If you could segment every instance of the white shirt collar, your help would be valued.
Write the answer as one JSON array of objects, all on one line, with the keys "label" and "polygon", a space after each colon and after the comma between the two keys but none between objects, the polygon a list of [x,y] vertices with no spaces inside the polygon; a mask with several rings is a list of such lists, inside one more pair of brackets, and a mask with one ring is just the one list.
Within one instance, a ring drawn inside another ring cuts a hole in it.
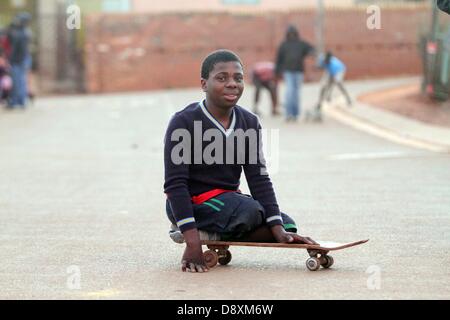
[{"label": "white shirt collar", "polygon": [[229,129],[226,130],[212,115],[207,109],[205,105],[205,101],[203,101],[199,103],[199,104],[203,112],[211,121],[216,127],[224,133],[226,137],[230,136],[234,129],[236,122],[236,116],[235,111],[233,108],[232,120]]}]

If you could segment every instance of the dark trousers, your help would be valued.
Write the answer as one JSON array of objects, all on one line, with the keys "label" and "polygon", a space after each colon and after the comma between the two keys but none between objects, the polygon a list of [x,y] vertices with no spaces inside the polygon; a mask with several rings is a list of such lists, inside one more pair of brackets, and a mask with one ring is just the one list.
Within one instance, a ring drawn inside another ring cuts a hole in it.
[{"label": "dark trousers", "polygon": [[10,97],[9,105],[13,107],[18,106],[25,107],[26,100],[28,91],[27,86],[27,70],[26,63],[24,62],[21,64],[12,64],[11,69],[11,75],[13,82],[13,86]]},{"label": "dark trousers", "polygon": [[[201,204],[193,204],[194,216],[198,229],[203,231],[217,233],[221,234],[223,239],[228,238],[238,239],[242,237],[246,234],[264,225],[266,220],[265,211],[261,204],[250,196],[235,192],[228,192],[220,195]],[[292,232],[296,232],[297,228],[293,219],[286,214],[281,213],[284,228],[288,231]],[[177,224],[172,212],[168,199],[166,205],[166,212],[169,219],[173,224]]]},{"label": "dark trousers", "polygon": [[261,81],[258,77],[254,76],[253,79],[253,83],[255,86],[254,107],[254,111],[258,113],[258,106],[260,98],[260,93],[263,88],[267,89],[270,93],[272,105],[272,112],[275,113],[277,108],[278,102],[277,84],[275,80],[265,81]]}]

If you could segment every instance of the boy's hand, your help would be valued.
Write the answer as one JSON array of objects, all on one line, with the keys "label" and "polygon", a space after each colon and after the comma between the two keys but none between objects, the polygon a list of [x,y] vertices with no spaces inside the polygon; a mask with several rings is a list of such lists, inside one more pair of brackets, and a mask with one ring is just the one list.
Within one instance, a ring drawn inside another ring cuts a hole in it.
[{"label": "boy's hand", "polygon": [[272,233],[274,237],[278,243],[294,243],[307,244],[314,245],[318,244],[317,242],[310,238],[301,236],[295,233],[287,232],[284,229],[281,225],[276,225],[271,228]]},{"label": "boy's hand", "polygon": [[204,260],[202,248],[199,236],[197,229],[191,229],[183,233],[186,243],[186,248],[183,255],[182,260],[182,272],[207,272],[208,269]]}]

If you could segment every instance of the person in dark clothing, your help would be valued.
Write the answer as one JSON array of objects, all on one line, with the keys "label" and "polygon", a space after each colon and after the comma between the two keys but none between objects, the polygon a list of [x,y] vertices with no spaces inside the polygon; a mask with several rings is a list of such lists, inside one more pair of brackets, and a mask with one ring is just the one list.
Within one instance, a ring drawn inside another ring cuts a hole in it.
[{"label": "person in dark clothing", "polygon": [[[209,54],[202,64],[201,84],[206,97],[203,101],[193,103],[175,114],[170,121],[165,136],[164,156],[165,176],[164,191],[167,197],[166,210],[169,219],[176,229],[172,233],[181,233],[186,246],[182,260],[182,271],[203,272],[208,270],[204,260],[201,243],[204,232],[208,236],[202,240],[225,240],[316,244],[312,239],[298,235],[295,223],[291,218],[280,212],[273,187],[266,168],[261,143],[261,126],[256,115],[237,105],[244,89],[244,74],[242,62],[237,55],[227,50],[220,50]],[[244,171],[252,197],[242,194],[239,190],[241,172]],[[209,238],[212,233],[215,239]]]},{"label": "person in dark clothing", "polygon": [[272,115],[278,115],[279,113],[277,109],[278,105],[278,95],[277,91],[278,84],[277,78],[275,74],[275,67],[274,63],[270,62],[258,62],[253,66],[252,71],[252,81],[255,88],[254,104],[253,108],[253,112],[258,115],[258,107],[261,89],[266,88],[269,92],[271,97],[272,109]]},{"label": "person in dark clothing", "polygon": [[437,4],[439,9],[447,13],[448,14],[450,14],[450,0],[437,0]]},{"label": "person in dark clothing", "polygon": [[307,56],[314,53],[314,48],[307,42],[302,40],[296,27],[291,25],[286,32],[286,39],[279,47],[276,60],[276,73],[278,77],[283,76],[285,82],[286,88],[285,104],[286,116],[286,121],[295,120],[300,116],[301,110],[301,88],[303,80],[304,68],[304,61]]},{"label": "person in dark clothing", "polygon": [[12,108],[18,107],[25,108],[26,100],[28,94],[27,81],[27,76],[31,62],[31,55],[29,49],[29,45],[31,36],[27,28],[27,27],[31,20],[31,16],[27,13],[21,13],[16,16],[8,33],[8,38],[11,48],[9,59],[11,67],[11,74],[13,81],[13,87],[9,103],[9,107]]}]

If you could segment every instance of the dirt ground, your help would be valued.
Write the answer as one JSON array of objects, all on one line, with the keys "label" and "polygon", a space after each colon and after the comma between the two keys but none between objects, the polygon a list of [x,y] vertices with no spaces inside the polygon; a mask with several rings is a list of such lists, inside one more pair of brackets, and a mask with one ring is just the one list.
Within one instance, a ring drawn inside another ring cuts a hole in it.
[{"label": "dirt ground", "polygon": [[450,101],[442,102],[433,101],[421,94],[420,84],[415,84],[413,85],[408,85],[386,90],[373,92],[362,96],[359,99],[360,101],[382,109],[383,109],[433,125],[445,127],[450,127]]}]

